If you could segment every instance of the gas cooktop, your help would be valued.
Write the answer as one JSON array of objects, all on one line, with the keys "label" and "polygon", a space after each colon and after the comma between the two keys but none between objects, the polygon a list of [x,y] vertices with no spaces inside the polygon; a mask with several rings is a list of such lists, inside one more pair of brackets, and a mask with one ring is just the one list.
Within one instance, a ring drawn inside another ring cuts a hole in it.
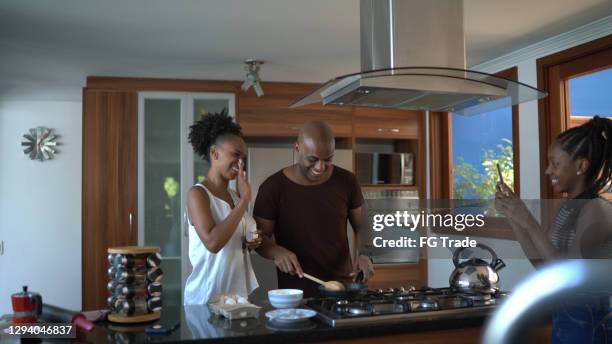
[{"label": "gas cooktop", "polygon": [[306,300],[306,305],[318,312],[318,318],[332,327],[340,326],[362,324],[389,323],[403,321],[413,321],[474,317],[485,317],[504,299],[507,294],[499,291],[481,292],[456,291],[450,288],[424,288],[420,289],[399,287],[401,288],[394,288],[369,290],[365,293],[351,298],[339,298],[317,297]]}]

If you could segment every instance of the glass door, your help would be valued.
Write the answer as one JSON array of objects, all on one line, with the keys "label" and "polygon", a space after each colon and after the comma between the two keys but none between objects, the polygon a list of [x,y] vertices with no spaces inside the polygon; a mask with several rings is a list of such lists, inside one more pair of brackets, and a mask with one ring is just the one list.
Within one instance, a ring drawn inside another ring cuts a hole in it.
[{"label": "glass door", "polygon": [[[189,128],[194,122],[199,121],[202,117],[212,113],[218,113],[226,109],[229,116],[235,118],[235,98],[234,94],[220,93],[186,93],[184,103],[186,104],[184,120],[185,124],[182,127],[185,147],[183,150],[184,161],[183,165],[183,180],[188,182],[183,183],[182,193],[186,196],[188,191],[191,186],[197,183],[201,183],[205,180],[210,164],[198,156],[195,156],[192,148],[188,141]],[[182,246],[181,275],[181,296],[180,300],[182,300],[182,290],[184,290],[186,280],[191,272],[192,268],[188,255],[189,244],[188,237],[188,228],[186,206],[186,197],[183,197],[183,208]],[[234,182],[230,182],[230,188],[235,188]]]},{"label": "glass door", "polygon": [[181,305],[185,281],[192,269],[188,257],[188,236],[186,216],[186,196],[190,187],[204,177],[208,171],[208,165],[198,157],[194,156],[192,148],[188,141],[189,126],[209,113],[218,112],[227,107],[229,115],[234,116],[234,94],[207,93],[139,92],[138,117],[138,245],[159,246],[163,257],[162,269],[165,273],[162,281],[164,307]]}]

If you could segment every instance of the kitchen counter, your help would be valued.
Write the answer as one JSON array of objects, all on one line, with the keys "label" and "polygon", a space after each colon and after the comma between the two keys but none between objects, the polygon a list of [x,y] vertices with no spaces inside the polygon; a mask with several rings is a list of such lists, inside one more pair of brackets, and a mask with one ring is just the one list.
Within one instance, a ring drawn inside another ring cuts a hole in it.
[{"label": "kitchen counter", "polygon": [[[471,317],[437,320],[404,321],[395,323],[337,327],[331,327],[315,319],[299,326],[278,328],[267,321],[264,313],[273,309],[267,301],[255,303],[262,306],[259,317],[232,321],[210,313],[208,306],[165,307],[160,322],[165,326],[170,326],[180,320],[180,327],[167,336],[150,336],[145,333],[145,328],[156,323],[121,325],[108,322],[97,323],[96,329],[88,333],[79,332],[77,342],[103,343],[182,342],[207,343],[264,343],[268,344],[279,343],[283,344],[301,342],[352,343],[391,343],[400,342],[423,343],[479,343],[486,317]],[[534,344],[549,341],[550,327],[541,329],[533,340]],[[10,338],[0,334],[0,341],[20,343],[18,338]]]},{"label": "kitchen counter", "polygon": [[295,327],[276,327],[266,319],[265,312],[273,309],[267,301],[255,303],[263,306],[257,319],[253,318],[231,321],[211,313],[207,306],[187,306],[173,309],[163,308],[161,323],[169,327],[179,319],[181,323],[180,327],[168,336],[148,336],[143,330],[152,324],[120,326],[110,323],[99,324],[94,330],[81,338],[93,342],[137,343],[149,341],[160,342],[188,342],[192,341],[204,343],[212,342],[227,343],[286,343],[348,340],[352,343],[356,340],[369,338],[374,339],[381,336],[416,335],[424,336],[435,342],[451,339],[458,344],[457,333],[464,333],[465,343],[474,343],[478,340],[485,317],[428,321],[400,322],[399,323],[337,327],[331,327],[315,319]]}]

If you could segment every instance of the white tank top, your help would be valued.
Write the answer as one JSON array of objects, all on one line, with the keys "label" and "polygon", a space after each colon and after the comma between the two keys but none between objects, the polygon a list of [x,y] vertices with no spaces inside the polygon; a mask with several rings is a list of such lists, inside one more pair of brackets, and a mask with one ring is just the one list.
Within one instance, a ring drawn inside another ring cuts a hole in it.
[{"label": "white tank top", "polygon": [[[255,230],[256,224],[252,216],[245,212],[236,230],[224,247],[216,254],[209,251],[198,236],[194,226],[189,219],[189,257],[193,270],[187,279],[184,294],[184,305],[205,304],[213,297],[220,294],[240,295],[246,297],[259,286],[252,267],[250,256],[247,250],[242,248],[243,240],[245,230]],[[215,223],[220,223],[228,216],[232,209],[228,203],[212,194],[207,188],[200,184],[195,184],[205,190],[209,196],[211,212]],[[234,203],[238,204],[239,198],[234,190],[228,189]]]}]

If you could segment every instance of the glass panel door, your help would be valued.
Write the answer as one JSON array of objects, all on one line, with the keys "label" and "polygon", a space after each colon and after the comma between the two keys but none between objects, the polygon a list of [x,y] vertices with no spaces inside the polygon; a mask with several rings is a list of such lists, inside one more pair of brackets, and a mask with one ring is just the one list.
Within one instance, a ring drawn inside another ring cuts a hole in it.
[{"label": "glass panel door", "polygon": [[139,245],[160,246],[163,261],[162,268],[164,272],[163,285],[163,298],[164,306],[177,306],[181,304],[181,201],[184,197],[180,187],[181,175],[181,104],[182,100],[180,95],[150,93],[139,96],[139,166],[138,170],[139,196],[138,203]]},{"label": "glass panel door", "polygon": [[190,187],[204,178],[208,171],[208,163],[193,154],[193,150],[188,141],[189,127],[203,115],[219,112],[226,108],[230,116],[234,117],[235,98],[233,94],[209,93],[144,92],[139,94],[138,173],[138,245],[160,246],[163,259],[162,268],[164,272],[163,284],[163,299],[164,307],[182,305],[182,296],[186,279],[192,270],[188,256],[188,235],[186,205],[186,196]]}]

